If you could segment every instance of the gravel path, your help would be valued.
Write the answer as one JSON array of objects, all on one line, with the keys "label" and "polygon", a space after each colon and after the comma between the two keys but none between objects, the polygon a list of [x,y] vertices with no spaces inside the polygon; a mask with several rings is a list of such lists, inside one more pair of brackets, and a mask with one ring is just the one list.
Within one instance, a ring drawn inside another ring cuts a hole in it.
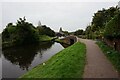
[{"label": "gravel path", "polygon": [[106,57],[102,52],[99,47],[94,43],[96,42],[92,40],[80,39],[79,38],[80,41],[86,44],[87,53],[86,54],[87,62],[85,68],[83,77],[86,78],[118,78],[118,73],[117,72],[109,61]]}]

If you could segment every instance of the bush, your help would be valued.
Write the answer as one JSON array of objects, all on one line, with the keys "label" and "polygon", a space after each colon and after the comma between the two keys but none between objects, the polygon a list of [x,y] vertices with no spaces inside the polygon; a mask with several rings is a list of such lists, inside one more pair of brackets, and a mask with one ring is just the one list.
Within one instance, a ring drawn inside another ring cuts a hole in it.
[{"label": "bush", "polygon": [[120,72],[120,53],[117,51],[116,51],[110,47],[106,45],[102,42],[97,42],[97,43],[102,50],[103,52],[111,62],[118,71]]},{"label": "bush", "polygon": [[111,20],[106,24],[105,29],[104,35],[106,39],[107,38],[109,39],[116,38],[116,39],[120,38],[120,13],[117,15]]},{"label": "bush", "polygon": [[39,41],[39,35],[36,29],[31,23],[25,21],[27,20],[24,18],[22,19],[21,17],[17,22],[17,23],[18,24],[14,25],[11,23],[8,24],[2,33],[2,42],[4,47],[4,43],[8,46],[6,47],[13,46],[13,44],[16,45],[23,45],[28,44],[35,43]]},{"label": "bush", "polygon": [[45,25],[41,26],[38,26],[37,29],[39,33],[39,35],[48,35],[46,36],[54,37],[55,36],[55,32]]}]

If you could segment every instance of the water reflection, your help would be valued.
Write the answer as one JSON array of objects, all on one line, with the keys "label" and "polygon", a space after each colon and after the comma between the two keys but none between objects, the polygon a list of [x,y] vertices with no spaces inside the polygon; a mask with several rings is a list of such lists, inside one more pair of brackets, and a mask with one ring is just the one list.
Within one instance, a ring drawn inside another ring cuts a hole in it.
[{"label": "water reflection", "polygon": [[20,47],[14,48],[10,48],[2,51],[2,53],[5,58],[6,59],[12,63],[12,64],[19,65],[20,68],[24,70],[26,69],[27,71],[29,67],[34,59],[35,55],[40,54],[40,57],[42,57],[43,52],[51,47],[54,43],[55,42],[48,42],[50,43],[43,42],[45,43],[41,43],[40,45],[32,45]]}]

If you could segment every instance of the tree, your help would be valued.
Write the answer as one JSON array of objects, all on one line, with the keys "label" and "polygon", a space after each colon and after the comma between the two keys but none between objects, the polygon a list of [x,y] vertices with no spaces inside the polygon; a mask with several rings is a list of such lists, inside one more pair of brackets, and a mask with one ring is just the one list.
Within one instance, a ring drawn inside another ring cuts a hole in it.
[{"label": "tree", "polygon": [[50,28],[50,27],[45,26],[47,25],[42,25],[40,28],[38,25],[37,29],[39,33],[39,35],[47,35],[51,37],[54,37],[55,36],[55,32],[51,29]]},{"label": "tree", "polygon": [[94,14],[92,21],[92,26],[93,24],[92,30],[93,32],[97,30],[98,31],[100,30],[98,29],[105,28],[106,23],[110,21],[119,11],[120,10],[116,7],[110,7],[109,9],[105,9],[103,8],[102,10],[98,10],[98,12]]},{"label": "tree", "polygon": [[81,29],[77,30],[74,32],[74,36],[75,35],[79,36],[77,35],[83,35],[83,32],[85,32]]},{"label": "tree", "polygon": [[31,23],[27,22],[26,21],[25,16],[22,20],[22,18],[19,18],[19,21],[18,19],[16,25],[11,24],[13,23],[8,23],[8,24],[4,30],[3,30],[2,34],[3,44],[6,42],[12,45],[9,46],[16,45],[23,45],[28,44],[35,43],[39,41],[39,35],[36,29]]},{"label": "tree", "polygon": [[32,23],[26,22],[25,16],[22,20],[22,18],[19,19],[16,26],[17,28],[17,34],[19,35],[18,42],[20,39],[21,43],[22,43],[26,44],[38,42],[39,40],[39,35],[37,31],[36,32],[36,28],[31,24]]},{"label": "tree", "polygon": [[113,19],[112,19],[106,24],[105,28],[104,37],[110,39],[115,39],[113,38],[117,39],[120,38],[120,13],[116,15],[115,15]]},{"label": "tree", "polygon": [[119,13],[119,11],[118,7],[111,7],[108,9],[104,9],[104,8],[101,10],[99,10],[95,13],[94,14],[92,21],[90,26],[87,26],[86,31],[85,31],[88,38],[90,38],[91,35],[93,38],[97,38],[101,39],[101,37],[103,37],[104,30],[106,25],[113,17]]}]

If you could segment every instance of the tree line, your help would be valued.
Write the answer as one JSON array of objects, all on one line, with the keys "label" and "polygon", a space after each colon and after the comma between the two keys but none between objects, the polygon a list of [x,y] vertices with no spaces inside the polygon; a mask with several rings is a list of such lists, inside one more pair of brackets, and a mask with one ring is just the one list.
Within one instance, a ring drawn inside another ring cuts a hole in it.
[{"label": "tree line", "polygon": [[115,7],[110,7],[109,9],[105,9],[103,8],[102,10],[98,10],[95,14],[94,12],[94,15],[92,19],[91,25],[88,25],[85,31],[86,37],[86,38],[91,39],[95,39],[110,38],[119,38],[120,36],[120,25],[119,27],[120,23],[120,11],[118,7],[117,6]]},{"label": "tree line", "polygon": [[8,23],[5,29],[3,30],[2,35],[2,41],[3,47],[6,46],[4,47],[19,45],[23,45],[35,43],[39,43],[40,41],[40,37],[41,39],[40,35],[46,35],[51,37],[55,36],[55,32],[51,29],[45,25],[43,26],[39,26],[35,27],[32,23],[27,22],[25,17],[23,18],[19,18],[19,20],[17,20],[17,22],[14,26],[13,23]]}]

